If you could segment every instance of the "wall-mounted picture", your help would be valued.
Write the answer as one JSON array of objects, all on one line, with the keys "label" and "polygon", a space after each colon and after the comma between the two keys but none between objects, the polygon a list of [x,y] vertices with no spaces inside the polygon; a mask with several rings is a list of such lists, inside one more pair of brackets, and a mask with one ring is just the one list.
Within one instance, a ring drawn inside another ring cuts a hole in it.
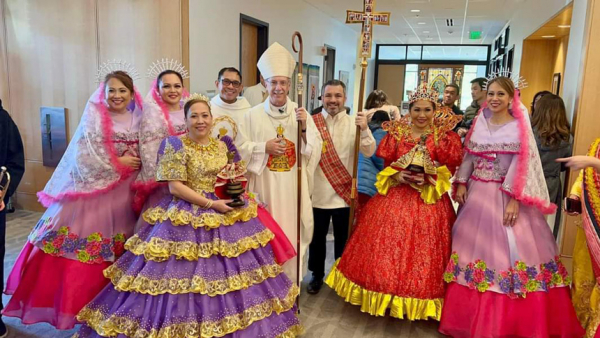
[{"label": "wall-mounted picture", "polygon": [[561,73],[555,73],[553,76],[552,86],[552,90],[551,90],[555,95],[559,95],[560,91],[561,77]]},{"label": "wall-mounted picture", "polygon": [[338,79],[346,85],[346,88],[348,88],[349,84],[349,73],[348,71],[344,71],[340,70],[339,73],[339,77]]}]

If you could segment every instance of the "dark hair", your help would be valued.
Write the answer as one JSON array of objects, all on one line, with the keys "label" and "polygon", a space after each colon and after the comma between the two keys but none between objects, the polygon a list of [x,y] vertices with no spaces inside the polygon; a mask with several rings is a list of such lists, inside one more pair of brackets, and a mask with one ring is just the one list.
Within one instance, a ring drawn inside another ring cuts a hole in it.
[{"label": "dark hair", "polygon": [[532,126],[537,130],[537,134],[541,141],[542,145],[553,147],[556,147],[560,145],[561,141],[569,141],[570,137],[570,125],[566,116],[566,110],[563,99],[558,96],[553,94],[544,95],[540,100],[539,99],[537,113],[532,118]]},{"label": "dark hair", "polygon": [[164,70],[166,71],[162,71],[157,77],[156,86],[158,91],[159,87],[159,83],[162,81],[162,77],[169,74],[173,74],[177,76],[180,80],[182,85],[183,85],[183,79],[182,75],[178,72],[173,70]]},{"label": "dark hair", "polygon": [[535,107],[534,108],[536,100],[538,100],[547,95],[552,95],[553,93],[549,91],[545,90],[543,91],[537,92],[534,96],[531,105],[531,116],[533,116],[534,115]]},{"label": "dark hair", "polygon": [[455,88],[457,90],[457,94],[461,93],[460,92],[460,87],[455,83],[451,83],[447,84],[444,88],[444,90],[449,87]]},{"label": "dark hair", "polygon": [[242,80],[242,76],[240,72],[240,71],[233,67],[225,67],[220,70],[218,74],[218,78],[219,82],[221,80],[224,73],[227,72],[233,72],[237,74],[239,77],[241,82]]},{"label": "dark hair", "polygon": [[[424,101],[430,102],[430,104],[431,104],[434,111],[436,110],[437,104],[434,102],[427,100],[423,100]],[[417,100],[417,101],[410,102],[409,105],[409,111],[412,110],[413,107],[416,102],[421,101],[421,100]]]},{"label": "dark hair", "polygon": [[390,121],[390,117],[388,112],[384,110],[377,110],[372,116],[370,123],[373,124],[381,125],[383,122]]},{"label": "dark hair", "polygon": [[323,95],[327,86],[340,86],[343,88],[343,92],[345,96],[347,94],[346,90],[346,86],[342,81],[334,79],[332,79],[323,84],[321,92],[321,95]]},{"label": "dark hair", "polygon": [[199,103],[204,103],[208,108],[211,115],[212,117],[212,111],[209,102],[205,100],[197,98],[195,98],[186,102],[184,106],[184,118],[187,119],[189,111],[194,104]]},{"label": "dark hair", "polygon": [[487,80],[486,78],[479,77],[481,78],[476,78],[471,81],[470,83],[472,84],[477,83],[480,87],[481,89],[485,89],[484,88],[486,84]]},{"label": "dark hair", "polygon": [[365,104],[365,109],[379,108],[383,106],[384,105],[388,104],[388,100],[387,96],[384,91],[377,89],[372,92],[368,97]]},{"label": "dark hair", "polygon": [[125,72],[123,71],[117,70],[119,71],[114,71],[107,74],[104,79],[104,89],[106,89],[107,84],[110,79],[116,79],[123,83],[123,85],[131,92],[132,96],[134,92],[134,86],[132,78]]}]

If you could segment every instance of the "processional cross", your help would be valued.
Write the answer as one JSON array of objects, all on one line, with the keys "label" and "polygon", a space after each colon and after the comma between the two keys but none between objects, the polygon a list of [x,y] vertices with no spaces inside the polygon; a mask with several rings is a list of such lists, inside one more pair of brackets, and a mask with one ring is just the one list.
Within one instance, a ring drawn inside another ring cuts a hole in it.
[{"label": "processional cross", "polygon": [[[362,25],[360,40],[360,49],[359,56],[361,59],[361,74],[358,103],[355,111],[363,111],[363,105],[367,64],[367,60],[371,55],[373,37],[372,30],[373,25],[385,25],[389,26],[390,22],[390,12],[375,12],[375,4],[376,0],[364,0],[363,8],[362,12],[351,10],[347,10],[346,23],[348,24],[361,23]],[[357,195],[357,181],[358,159],[358,154],[360,142],[360,127],[357,127],[354,145],[354,157],[352,181],[351,198],[349,226],[349,234],[352,233]]]}]

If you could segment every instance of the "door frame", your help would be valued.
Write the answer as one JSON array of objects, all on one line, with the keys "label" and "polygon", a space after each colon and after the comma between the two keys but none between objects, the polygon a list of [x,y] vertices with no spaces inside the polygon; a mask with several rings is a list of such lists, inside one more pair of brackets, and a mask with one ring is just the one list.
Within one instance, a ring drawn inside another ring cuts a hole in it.
[{"label": "door frame", "polygon": [[329,50],[332,50],[334,55],[333,62],[333,73],[332,71],[333,76],[332,79],[336,78],[335,70],[336,60],[337,53],[336,55],[336,48],[333,46],[327,44],[323,44],[326,49],[326,53],[323,57],[323,83],[326,83],[326,76],[328,69],[327,65],[328,61]]},{"label": "door frame", "polygon": [[[257,56],[259,59],[263,52],[268,48],[269,44],[269,23],[260,20],[241,13],[240,12],[239,33],[239,70],[242,74],[242,27],[244,23],[252,25],[258,27]],[[257,73],[256,83],[260,82],[259,71]]]}]

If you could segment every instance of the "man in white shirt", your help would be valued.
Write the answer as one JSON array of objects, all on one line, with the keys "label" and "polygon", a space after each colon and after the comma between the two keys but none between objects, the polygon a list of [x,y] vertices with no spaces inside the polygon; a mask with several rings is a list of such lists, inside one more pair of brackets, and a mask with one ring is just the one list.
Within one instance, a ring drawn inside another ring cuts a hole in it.
[{"label": "man in white shirt", "polygon": [[352,178],[351,174],[354,161],[356,127],[360,126],[360,152],[368,158],[375,153],[376,142],[367,124],[367,118],[365,112],[360,112],[355,116],[348,115],[345,110],[346,92],[345,84],[338,80],[331,80],[324,84],[322,92],[323,110],[312,116],[323,141],[321,158],[315,173],[315,189],[312,196],[314,221],[314,231],[312,241],[309,247],[309,257],[308,268],[314,273],[307,291],[311,294],[318,294],[323,284],[326,254],[326,239],[330,222],[333,221],[333,226],[335,239],[334,246],[335,259],[340,258],[347,240],[350,209],[350,199]]},{"label": "man in white shirt", "polygon": [[246,112],[250,110],[251,106],[244,97],[239,96],[243,88],[242,81],[242,77],[239,71],[233,67],[225,67],[218,72],[218,77],[215,83],[219,93],[211,99],[211,109],[213,117],[213,134],[215,137],[230,136],[234,142],[243,160],[248,161],[251,151],[240,146],[244,143],[244,138],[241,131]]},{"label": "man in white shirt", "polygon": [[253,86],[249,87],[244,91],[243,95],[248,101],[252,107],[253,107],[265,101],[268,96],[268,94],[263,76],[261,73],[259,83]]},{"label": "man in white shirt", "polygon": [[[301,214],[301,247],[298,253],[303,266],[305,253],[312,237],[313,217],[310,195],[312,191],[313,176],[320,158],[321,143],[318,130],[304,108],[300,108],[287,97],[296,62],[290,52],[278,43],[274,43],[263,53],[257,65],[266,80],[269,96],[263,103],[256,106],[246,113],[243,128],[247,141],[242,145],[244,149],[251,149],[251,155],[247,166],[248,174],[248,191],[256,192],[262,202],[266,203],[267,209],[280,226],[292,244],[297,242],[297,212]],[[297,257],[285,263],[283,267],[285,272],[292,280],[297,281],[296,267]],[[302,160],[301,181],[301,210],[297,210],[298,186],[298,162]],[[297,158],[296,151],[297,144],[301,147],[301,158]],[[301,136],[297,135],[299,123],[301,127]]]}]

